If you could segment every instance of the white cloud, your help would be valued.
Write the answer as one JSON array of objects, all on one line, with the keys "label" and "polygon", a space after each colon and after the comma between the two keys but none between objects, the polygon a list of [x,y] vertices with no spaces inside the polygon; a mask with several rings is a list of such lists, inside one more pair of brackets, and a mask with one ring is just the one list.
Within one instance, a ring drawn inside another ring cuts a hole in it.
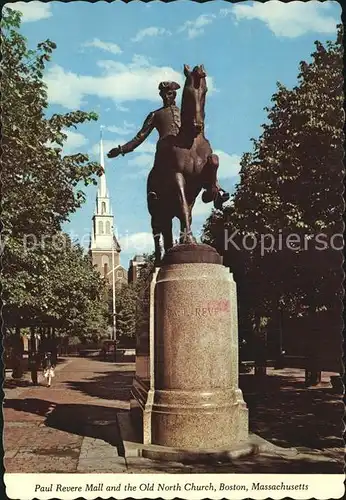
[{"label": "white cloud", "polygon": [[51,7],[50,3],[45,3],[37,1],[32,1],[27,3],[23,2],[8,3],[4,5],[14,10],[20,11],[23,14],[21,18],[22,22],[32,22],[48,18],[52,16]]},{"label": "white cloud", "polygon": [[134,42],[139,42],[143,40],[144,38],[149,37],[153,37],[165,35],[169,36],[173,34],[172,33],[164,28],[162,28],[153,26],[141,30],[136,34],[134,38],[130,40]]},{"label": "white cloud", "polygon": [[194,206],[192,212],[192,218],[200,216],[208,217],[210,214],[212,210],[213,206],[213,202],[208,203],[204,203],[201,198],[202,194],[202,192],[197,198]]},{"label": "white cloud", "polygon": [[69,130],[65,130],[63,131],[67,136],[67,138],[64,144],[63,149],[63,153],[66,155],[72,154],[80,148],[86,145],[88,141],[84,135],[78,132],[73,131]]},{"label": "white cloud", "polygon": [[144,153],[144,154],[137,155],[132,158],[128,160],[128,165],[131,167],[136,167],[140,168],[143,172],[144,173],[148,174],[150,169],[152,168],[154,161],[154,155],[148,153]]},{"label": "white cloud", "polygon": [[80,148],[86,145],[88,142],[87,138],[82,134],[78,132],[67,129],[63,129],[62,131],[67,137],[64,142],[63,147],[62,147],[56,142],[47,141],[45,145],[50,148],[55,148],[62,149],[62,153],[65,155],[71,155],[75,153]]},{"label": "white cloud", "polygon": [[115,102],[115,106],[118,111],[123,112],[128,112],[130,111],[129,108],[126,107],[121,105],[122,104],[116,103]]},{"label": "white cloud", "polygon": [[191,39],[201,35],[204,33],[204,30],[207,25],[211,24],[216,17],[216,15],[212,14],[202,14],[192,21],[186,21],[183,26],[179,28],[178,32],[187,31],[188,38]]},{"label": "white cloud", "polygon": [[[134,179],[146,177],[153,166],[156,148],[155,144],[148,141],[139,146],[135,151],[135,152],[127,154],[124,158],[120,156],[115,159],[108,159],[107,154],[110,150],[121,145],[125,142],[123,137],[117,137],[111,140],[105,139],[104,138],[103,143],[105,159],[107,164],[114,165],[114,168],[119,168],[119,173],[127,179]],[[96,142],[89,150],[89,154],[93,156],[97,160],[99,160],[100,148],[99,142]]]},{"label": "white cloud", "polygon": [[130,234],[120,237],[119,241],[121,248],[124,253],[130,253],[139,254],[151,252],[155,249],[154,248],[153,237],[151,233],[147,232],[140,232],[138,233]]},{"label": "white cloud", "polygon": [[149,59],[146,56],[138,54],[133,54],[131,63],[126,64],[118,61],[112,60],[101,60],[97,61],[97,65],[101,68],[107,73],[120,72],[120,73],[136,70],[140,68],[147,68],[151,66]]},{"label": "white cloud", "polygon": [[144,141],[135,151],[138,153],[149,153],[154,154],[156,151],[156,144],[149,141]]},{"label": "white cloud", "polygon": [[111,42],[105,42],[95,37],[92,41],[86,42],[82,45],[85,47],[93,47],[98,48],[105,51],[110,52],[114,54],[118,54],[122,53],[122,51],[120,47],[116,44]]},{"label": "white cloud", "polygon": [[220,13],[223,17],[228,14],[235,16],[236,21],[257,19],[265,23],[270,30],[278,37],[287,37],[292,38],[297,37],[309,32],[322,33],[333,33],[336,29],[337,20],[328,13],[332,2],[326,2],[312,1],[306,2],[296,1],[285,3],[275,0],[271,0],[265,3],[254,2],[250,4],[237,4],[230,8],[225,9],[221,9]]},{"label": "white cloud", "polygon": [[150,142],[144,141],[135,151],[135,152],[128,155],[126,178],[133,179],[141,177],[147,177],[154,164],[156,148],[156,144]]},{"label": "white cloud", "polygon": [[234,154],[229,154],[221,150],[215,150],[214,152],[219,158],[218,178],[222,179],[235,177],[239,174],[240,168],[240,164],[241,156]]},{"label": "white cloud", "polygon": [[60,104],[69,109],[79,108],[82,104],[84,95],[83,88],[83,78],[89,79],[89,77],[82,77],[70,71],[65,71],[60,65],[52,65],[43,78],[47,86],[49,104]]},{"label": "white cloud", "polygon": [[[86,95],[94,95],[100,98],[108,98],[121,105],[125,102],[135,100],[140,100],[158,101],[158,82],[166,80],[174,80],[183,85],[183,74],[166,65],[162,67],[150,65],[148,61],[141,56],[136,55],[129,64],[125,64],[112,61],[99,61],[99,65],[103,70],[103,74],[99,76],[81,75],[65,69],[58,65],[51,66],[43,78],[48,86],[48,97],[50,104],[59,104],[69,109],[75,109],[81,106]],[[208,85],[212,89],[212,80],[208,79]]]},{"label": "white cloud", "polygon": [[122,126],[110,126],[106,127],[109,132],[113,132],[116,133],[120,135],[127,135],[134,132],[135,131],[135,127],[133,124],[129,123],[126,121],[124,121]]},{"label": "white cloud", "polygon": [[227,17],[227,16],[232,14],[233,10],[232,8],[228,7],[226,8],[221,8],[219,12],[219,16],[222,17]]},{"label": "white cloud", "polygon": [[128,165],[126,173],[126,178],[131,179],[135,179],[140,178],[147,177],[154,164],[154,154],[144,153],[142,154],[136,155],[128,160]]},{"label": "white cloud", "polygon": [[[116,147],[120,144],[122,144],[123,140],[122,138],[116,138],[113,140],[104,140],[103,138],[103,146],[105,157],[106,160],[107,158],[107,153],[112,149]],[[99,160],[100,148],[100,142],[98,142],[93,145],[89,151],[89,155],[90,154],[98,158]],[[113,160],[110,159],[110,161],[117,161],[117,159]]]},{"label": "white cloud", "polygon": [[131,178],[146,177],[149,173],[154,164],[155,155],[156,149],[156,144],[149,141],[146,141],[136,148],[135,152],[129,155],[128,162],[128,171],[126,175],[127,178]]}]

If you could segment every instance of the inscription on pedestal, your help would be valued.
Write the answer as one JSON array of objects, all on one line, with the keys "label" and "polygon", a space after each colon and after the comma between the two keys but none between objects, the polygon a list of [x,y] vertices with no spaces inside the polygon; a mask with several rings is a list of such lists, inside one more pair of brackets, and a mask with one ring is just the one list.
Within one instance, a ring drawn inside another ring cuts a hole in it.
[{"label": "inscription on pedestal", "polygon": [[196,316],[200,317],[215,316],[222,315],[230,313],[231,308],[229,300],[211,300],[202,303],[197,307],[192,308],[184,307],[186,308],[169,309],[168,315],[172,318],[179,318],[189,316]]},{"label": "inscription on pedestal", "polygon": [[222,315],[230,313],[231,309],[229,300],[211,300],[202,303],[198,307],[190,308],[169,309],[169,316],[173,318],[177,318],[189,316],[196,316],[200,317],[217,316]]},{"label": "inscription on pedestal", "polygon": [[216,316],[230,312],[230,300],[212,300],[207,302],[200,307],[195,307],[195,316]]}]

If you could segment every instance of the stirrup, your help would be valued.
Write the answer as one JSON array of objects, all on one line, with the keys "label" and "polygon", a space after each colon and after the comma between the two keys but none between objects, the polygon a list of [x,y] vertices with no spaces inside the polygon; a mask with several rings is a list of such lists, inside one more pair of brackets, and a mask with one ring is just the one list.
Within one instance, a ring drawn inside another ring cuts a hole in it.
[{"label": "stirrup", "polygon": [[214,200],[217,195],[217,193],[215,193],[215,188],[211,187],[213,188],[207,188],[202,194],[202,200],[204,203],[208,203]]}]

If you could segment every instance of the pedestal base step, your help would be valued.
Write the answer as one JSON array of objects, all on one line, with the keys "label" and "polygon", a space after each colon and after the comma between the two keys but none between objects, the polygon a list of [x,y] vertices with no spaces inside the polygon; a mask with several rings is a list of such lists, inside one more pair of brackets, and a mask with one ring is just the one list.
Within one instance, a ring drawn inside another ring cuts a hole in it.
[{"label": "pedestal base step", "polygon": [[294,448],[288,449],[280,448],[254,434],[250,434],[247,440],[240,442],[229,448],[205,449],[182,449],[153,445],[144,445],[141,449],[141,456],[155,460],[181,462],[186,464],[199,463],[214,463],[231,462],[234,460],[253,455],[257,455],[263,453],[268,453],[283,456],[295,456],[298,452]]},{"label": "pedestal base step", "polygon": [[120,432],[124,447],[125,453],[125,457],[142,457],[157,460],[173,462],[190,463],[214,463],[229,462],[243,457],[265,453],[282,457],[288,458],[296,456],[299,452],[294,448],[282,448],[275,445],[255,434],[249,434],[248,439],[227,448],[205,449],[182,449],[157,445],[138,443],[138,434],[133,427],[129,413],[119,413],[118,417]]}]

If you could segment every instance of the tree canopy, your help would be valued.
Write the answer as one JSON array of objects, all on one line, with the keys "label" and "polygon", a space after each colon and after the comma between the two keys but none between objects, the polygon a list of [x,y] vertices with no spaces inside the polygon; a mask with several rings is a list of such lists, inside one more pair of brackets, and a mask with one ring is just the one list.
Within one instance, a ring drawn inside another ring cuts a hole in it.
[{"label": "tree canopy", "polygon": [[[342,242],[343,184],[343,120],[342,29],[339,25],[337,39],[323,44],[316,40],[311,62],[301,61],[297,85],[290,90],[279,82],[272,98],[272,106],[267,108],[268,119],[259,138],[253,140],[253,151],[243,155],[241,163],[240,182],[236,189],[232,205],[222,212],[214,212],[207,222],[205,228],[205,241],[215,246],[224,256],[224,262],[234,271],[240,291],[240,308],[245,308],[254,325],[254,330],[259,331],[260,317],[274,317],[281,308],[292,317],[309,316],[315,327],[329,310],[335,319],[340,318],[341,310],[342,257],[340,253]],[[333,327],[336,333],[341,323],[334,321]]]},{"label": "tree canopy", "polygon": [[95,175],[101,173],[101,165],[91,162],[86,154],[64,155],[64,147],[68,129],[82,123],[98,120],[94,112],[75,111],[65,114],[49,114],[46,85],[43,80],[44,71],[57,45],[49,39],[39,43],[34,51],[28,49],[26,40],[20,32],[20,12],[5,7],[1,21],[2,63],[2,159],[3,177],[2,231],[4,320],[7,325],[48,324],[52,322],[65,328],[69,326],[79,332],[83,328],[103,327],[102,311],[99,315],[100,295],[103,283],[80,248],[61,234],[62,224],[68,220],[70,214],[77,210],[85,199],[85,193],[79,186],[96,182]]}]

